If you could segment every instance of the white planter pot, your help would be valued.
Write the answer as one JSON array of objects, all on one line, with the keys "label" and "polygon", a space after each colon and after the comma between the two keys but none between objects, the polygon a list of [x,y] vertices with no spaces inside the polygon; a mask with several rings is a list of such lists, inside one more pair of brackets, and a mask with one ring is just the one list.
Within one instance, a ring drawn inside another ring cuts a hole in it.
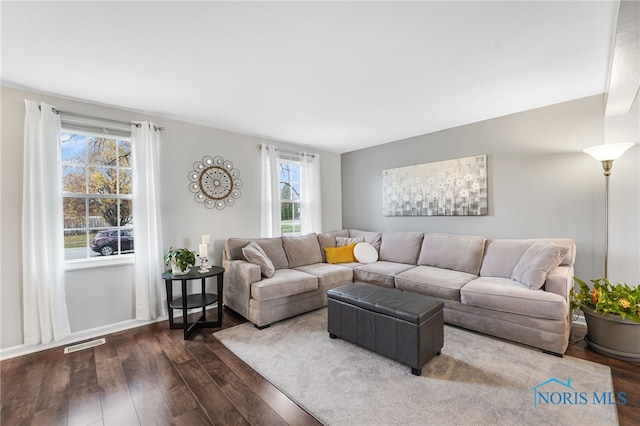
[{"label": "white planter pot", "polygon": [[190,269],[191,268],[188,268],[185,270],[184,271],[179,268],[175,260],[172,257],[171,262],[172,275],[176,276],[177,275],[184,275],[189,273]]}]

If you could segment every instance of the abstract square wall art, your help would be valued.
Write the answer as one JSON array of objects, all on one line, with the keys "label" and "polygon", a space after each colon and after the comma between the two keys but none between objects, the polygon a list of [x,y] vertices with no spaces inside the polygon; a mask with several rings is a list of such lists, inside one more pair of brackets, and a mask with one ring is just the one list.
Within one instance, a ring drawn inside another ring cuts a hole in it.
[{"label": "abstract square wall art", "polygon": [[483,216],[488,214],[487,179],[487,155],[475,156],[409,166],[383,170],[383,216]]}]

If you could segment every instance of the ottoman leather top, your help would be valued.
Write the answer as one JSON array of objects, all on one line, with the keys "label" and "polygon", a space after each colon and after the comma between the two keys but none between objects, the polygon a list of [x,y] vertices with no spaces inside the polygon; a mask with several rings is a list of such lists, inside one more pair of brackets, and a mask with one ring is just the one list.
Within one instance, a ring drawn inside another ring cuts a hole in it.
[{"label": "ottoman leather top", "polygon": [[363,308],[367,310],[390,316],[409,322],[419,324],[429,318],[435,313],[443,309],[444,303],[431,297],[373,285],[356,282],[328,290],[326,295],[330,298]]}]

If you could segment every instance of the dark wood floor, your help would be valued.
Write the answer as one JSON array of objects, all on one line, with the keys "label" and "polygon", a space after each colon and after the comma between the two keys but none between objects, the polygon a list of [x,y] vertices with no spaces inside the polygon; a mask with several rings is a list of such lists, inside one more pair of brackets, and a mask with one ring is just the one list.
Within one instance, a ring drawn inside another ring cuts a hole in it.
[{"label": "dark wood floor", "polygon": [[583,338],[586,333],[586,326],[581,326],[573,325],[572,333],[570,344],[565,354],[571,356],[608,366],[610,366],[614,390],[614,393],[624,392],[627,399],[626,405],[617,405],[618,416],[620,425],[624,425],[635,426],[640,425],[640,362],[628,362],[619,360],[601,355],[589,349]]},{"label": "dark wood floor", "polygon": [[[0,420],[1,425],[160,425],[263,424],[318,425],[318,422],[218,342],[211,334],[216,329],[200,330],[190,340],[184,341],[181,330],[169,330],[167,321],[105,336],[107,344],[65,355],[60,347],[0,362],[1,409]],[[628,404],[617,406],[621,425],[640,425],[640,363],[630,363],[607,358],[591,352],[581,340],[569,346],[568,355],[611,366],[615,392],[626,392]],[[245,322],[240,316],[224,308],[222,329]],[[573,341],[581,337],[578,329]]]}]

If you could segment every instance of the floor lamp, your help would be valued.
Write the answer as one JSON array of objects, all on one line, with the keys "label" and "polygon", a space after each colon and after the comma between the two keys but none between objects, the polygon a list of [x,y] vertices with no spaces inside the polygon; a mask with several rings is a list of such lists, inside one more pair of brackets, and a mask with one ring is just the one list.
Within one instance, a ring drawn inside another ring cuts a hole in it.
[{"label": "floor lamp", "polygon": [[608,278],[609,231],[610,219],[609,179],[611,172],[613,161],[621,157],[625,151],[635,144],[631,143],[615,143],[613,144],[608,144],[600,145],[584,149],[584,152],[590,155],[596,160],[601,162],[604,170],[605,182],[605,253],[604,274],[604,278]]}]

